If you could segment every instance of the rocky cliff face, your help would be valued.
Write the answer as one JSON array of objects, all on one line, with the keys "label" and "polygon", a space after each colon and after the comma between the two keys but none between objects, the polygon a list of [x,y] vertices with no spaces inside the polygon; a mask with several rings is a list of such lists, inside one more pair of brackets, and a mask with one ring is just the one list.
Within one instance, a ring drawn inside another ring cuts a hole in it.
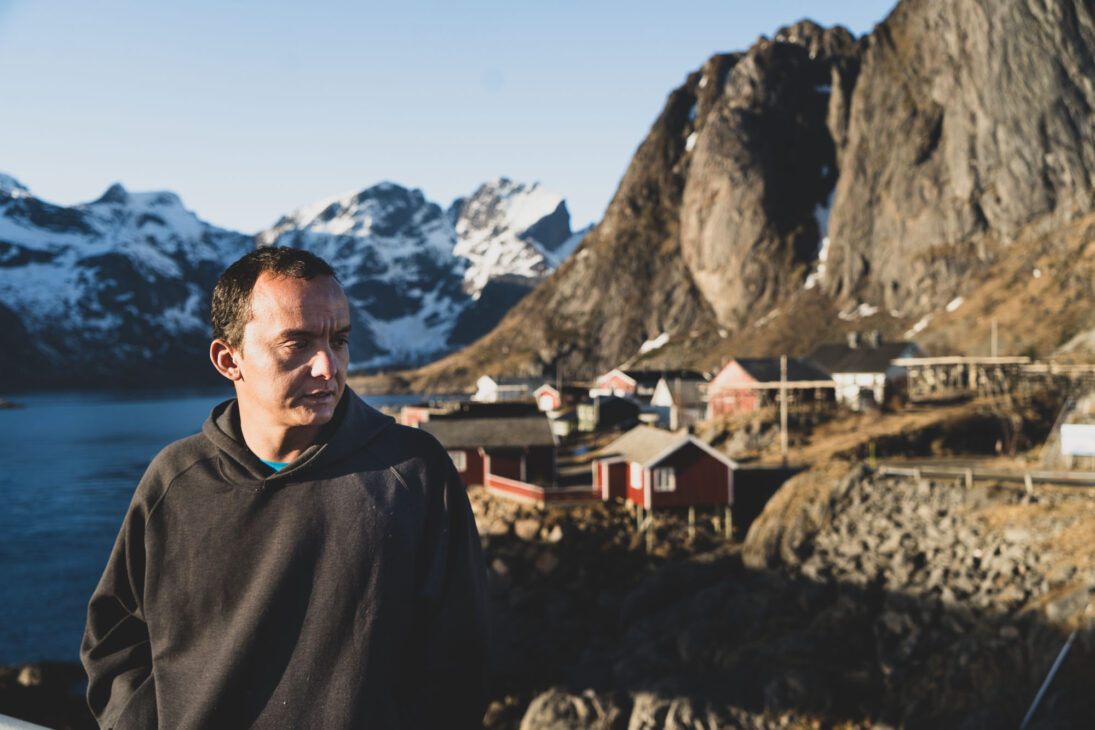
[{"label": "rocky cliff face", "polygon": [[[633,159],[608,210],[576,255],[508,317],[482,347],[431,371],[458,370],[483,361],[532,370],[554,363],[585,376],[630,361],[644,341],[667,335],[658,365],[708,366],[731,354],[798,353],[864,325],[893,336],[926,337],[964,352],[982,341],[965,325],[949,337],[947,313],[1001,269],[1018,244],[1026,246],[1094,210],[1095,12],[1083,0],[903,0],[872,33],[858,40],[842,28],[823,29],[806,20],[759,41],[747,51],[713,57],[674,91]],[[1095,326],[1095,305],[1043,325],[1059,329],[1013,351]],[[1019,321],[1003,310],[1008,298],[988,294],[979,317]],[[1052,267],[1068,268],[1070,253],[1058,253]]]},{"label": "rocky cliff face", "polygon": [[739,58],[712,59],[699,74],[694,126],[686,140],[681,166],[687,166],[680,208],[681,256],[700,293],[722,327],[739,329],[759,307],[773,307],[786,289],[801,287],[805,268],[816,258],[821,235],[818,212],[826,210],[837,175],[833,126],[839,130],[846,115],[846,92],[855,83],[859,48],[853,36],[842,28],[825,30],[806,21],[778,33],[773,41],[763,40]]},{"label": "rocky cliff face", "polygon": [[906,0],[868,37],[849,113],[846,142],[841,145],[830,231],[831,245],[825,291],[837,296],[858,296],[886,308],[919,315],[962,292],[969,269],[1002,256],[1028,225],[1046,230],[1093,210],[1095,185],[1095,20],[1091,4],[1080,0],[945,0],[941,2]]}]

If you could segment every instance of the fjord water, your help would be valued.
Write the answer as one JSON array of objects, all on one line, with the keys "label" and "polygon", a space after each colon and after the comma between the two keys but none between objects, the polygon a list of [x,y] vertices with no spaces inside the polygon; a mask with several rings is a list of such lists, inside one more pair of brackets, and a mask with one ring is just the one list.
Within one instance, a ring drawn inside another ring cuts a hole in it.
[{"label": "fjord water", "polygon": [[197,431],[213,406],[232,395],[226,390],[170,394],[86,392],[23,395],[12,397],[25,408],[0,411],[0,586],[4,586],[0,609],[0,664],[49,660],[77,660],[88,600],[102,572],[135,487],[152,457],[167,443]]},{"label": "fjord water", "polygon": [[[214,405],[232,396],[230,389],[161,393],[72,392],[9,396],[25,408],[0,411],[0,665],[43,660],[77,661],[89,598],[98,581],[135,488],[148,463],[164,445],[198,431]],[[368,398],[375,405],[403,398]]]}]

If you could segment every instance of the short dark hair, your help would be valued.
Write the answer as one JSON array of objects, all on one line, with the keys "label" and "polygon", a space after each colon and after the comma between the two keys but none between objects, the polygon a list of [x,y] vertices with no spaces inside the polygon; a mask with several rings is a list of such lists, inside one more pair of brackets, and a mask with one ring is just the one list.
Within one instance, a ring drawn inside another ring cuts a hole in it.
[{"label": "short dark hair", "polygon": [[212,293],[211,311],[212,335],[213,339],[222,339],[236,349],[242,345],[245,324],[250,320],[252,295],[255,284],[261,274],[271,271],[274,275],[310,280],[317,276],[329,276],[338,280],[333,268],[320,257],[304,250],[282,246],[267,246],[252,250],[233,263],[222,273]]}]

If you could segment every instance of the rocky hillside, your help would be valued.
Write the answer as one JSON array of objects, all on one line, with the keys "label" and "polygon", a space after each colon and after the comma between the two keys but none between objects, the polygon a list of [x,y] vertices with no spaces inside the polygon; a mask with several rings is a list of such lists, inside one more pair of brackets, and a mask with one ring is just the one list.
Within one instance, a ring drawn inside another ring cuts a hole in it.
[{"label": "rocky hillside", "polygon": [[[422,379],[465,376],[479,368],[518,372],[563,364],[567,372],[588,375],[636,358],[644,341],[668,342],[642,357],[651,365],[714,366],[729,354],[807,353],[816,343],[865,327],[967,352],[987,350],[987,321],[977,332],[947,316],[979,290],[988,299],[975,315],[1021,327],[1022,317],[1009,309],[1009,292],[1037,291],[1029,274],[1067,268],[1090,238],[1074,227],[1095,209],[1095,125],[1095,11],[1083,0],[902,0],[871,34],[857,39],[841,28],[824,29],[804,20],[741,52],[714,56],[675,90],[636,153],[605,216],[574,256],[477,346],[418,375]],[[1057,318],[1053,299],[1043,328],[1013,331],[1009,352],[1032,348],[1044,354],[1095,325],[1095,301],[1088,298]],[[1004,278],[1015,253],[1044,262],[1027,267],[1019,282]],[[1081,282],[1068,283],[1056,301],[1070,302],[1086,293]]]}]

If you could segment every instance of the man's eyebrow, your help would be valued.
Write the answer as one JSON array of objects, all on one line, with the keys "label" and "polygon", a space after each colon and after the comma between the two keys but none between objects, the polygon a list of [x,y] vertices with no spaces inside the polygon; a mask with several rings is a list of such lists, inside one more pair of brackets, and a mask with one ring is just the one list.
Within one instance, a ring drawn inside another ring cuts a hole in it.
[{"label": "man's eyebrow", "polygon": [[[288,329],[279,333],[278,337],[281,339],[314,337],[317,333],[304,329]],[[351,325],[347,325],[334,331],[334,334],[339,335],[348,334],[351,330]]]}]

